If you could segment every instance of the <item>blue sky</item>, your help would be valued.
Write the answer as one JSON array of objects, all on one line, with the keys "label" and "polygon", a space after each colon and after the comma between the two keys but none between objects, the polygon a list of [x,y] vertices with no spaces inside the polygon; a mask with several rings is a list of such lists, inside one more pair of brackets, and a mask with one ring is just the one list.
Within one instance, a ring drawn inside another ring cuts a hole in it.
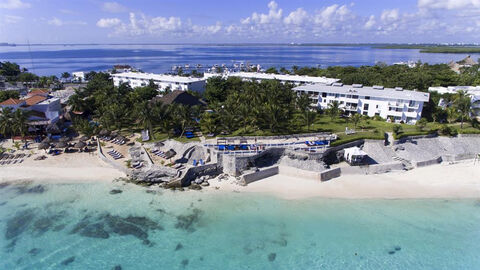
[{"label": "blue sky", "polygon": [[480,41],[480,0],[384,0],[380,1],[368,0],[346,1],[316,0],[278,0],[274,1],[254,0],[231,1],[223,0],[120,0],[116,1],[80,0],[0,0],[0,42],[31,43],[180,43],[276,42],[317,42],[321,43],[340,42],[424,42],[471,43]]}]

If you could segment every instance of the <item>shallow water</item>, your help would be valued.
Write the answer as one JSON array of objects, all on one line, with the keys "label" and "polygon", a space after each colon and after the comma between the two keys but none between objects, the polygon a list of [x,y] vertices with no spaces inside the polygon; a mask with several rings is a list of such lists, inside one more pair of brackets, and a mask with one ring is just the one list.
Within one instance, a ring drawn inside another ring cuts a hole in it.
[{"label": "shallow water", "polygon": [[[377,62],[384,62],[391,65],[396,62],[417,61],[427,62],[431,64],[444,63],[462,59],[468,54],[420,53],[418,49],[378,49],[368,45],[360,46],[319,46],[253,45],[244,46],[234,45],[223,46],[209,45],[196,45],[185,45],[45,45],[6,47],[0,47],[0,61],[13,61],[39,75],[59,75],[63,72],[102,70],[110,69],[114,64],[129,64],[144,71],[160,73],[171,71],[171,66],[190,64],[191,68],[201,63],[204,67],[216,64],[225,64],[230,66],[235,62],[240,61],[244,63],[259,64],[266,68],[273,66],[290,68],[294,65],[301,66],[319,66],[323,67],[341,65],[359,66],[364,65],[373,65]],[[472,58],[477,59],[480,54],[472,54]]]},{"label": "shallow water", "polygon": [[[115,269],[177,269],[480,269],[480,202],[476,200],[356,200],[314,199],[289,201],[259,194],[229,193],[208,194],[200,192],[169,192],[147,193],[145,188],[117,183],[85,184],[39,185],[31,184],[19,188],[16,184],[0,188],[0,269]],[[112,189],[120,189],[122,193],[110,194]]]}]

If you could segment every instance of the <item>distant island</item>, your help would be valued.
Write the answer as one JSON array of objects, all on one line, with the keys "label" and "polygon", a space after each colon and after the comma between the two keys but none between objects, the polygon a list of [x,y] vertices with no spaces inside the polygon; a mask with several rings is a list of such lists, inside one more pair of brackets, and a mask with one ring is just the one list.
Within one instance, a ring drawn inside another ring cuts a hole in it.
[{"label": "distant island", "polygon": [[397,44],[392,45],[383,45],[374,48],[385,49],[419,49],[421,53],[480,53],[480,46],[470,46],[472,45],[467,46],[453,45],[413,45]]}]

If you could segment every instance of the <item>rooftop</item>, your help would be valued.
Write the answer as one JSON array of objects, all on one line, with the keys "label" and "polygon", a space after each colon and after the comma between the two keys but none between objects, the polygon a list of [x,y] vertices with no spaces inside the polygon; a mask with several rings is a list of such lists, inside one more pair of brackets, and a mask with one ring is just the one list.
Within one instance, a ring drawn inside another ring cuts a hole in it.
[{"label": "rooftop", "polygon": [[306,85],[299,86],[294,88],[294,90],[299,91],[305,91],[322,92],[340,94],[349,94],[353,95],[366,96],[389,99],[393,99],[412,100],[419,101],[428,102],[429,98],[429,93],[408,90],[404,90],[400,88],[392,89],[394,88],[383,88],[383,86],[377,86],[369,87],[358,85],[345,85],[338,83],[337,84],[327,85],[322,84]]},{"label": "rooftop", "polygon": [[23,101],[19,99],[16,99],[10,98],[0,103],[0,106],[17,105],[23,103]]},{"label": "rooftop", "polygon": [[35,95],[30,97],[26,99],[25,98],[26,105],[29,106],[35,105],[44,101],[47,99],[45,96]]},{"label": "rooftop", "polygon": [[[255,79],[268,80],[274,80],[274,79],[282,81],[291,81],[307,83],[320,83],[329,84],[340,81],[340,79],[331,78],[323,77],[303,76],[297,75],[290,75],[272,74],[268,73],[250,72],[232,72],[230,73],[226,73],[222,75],[226,76],[230,76]],[[207,76],[212,76],[212,74],[208,74]],[[220,77],[222,74],[218,74]]]},{"label": "rooftop", "polygon": [[113,74],[110,76],[120,78],[136,79],[147,80],[153,79],[155,81],[173,82],[186,83],[204,81],[204,78],[200,78],[188,77],[169,75],[164,74],[144,73],[130,72],[126,72],[124,73]]},{"label": "rooftop", "polygon": [[181,104],[189,106],[200,105],[200,106],[205,105],[205,102],[194,96],[184,91],[179,90],[175,90],[167,94],[162,97],[156,97],[152,100],[156,102],[160,101],[164,104],[170,104],[174,103]]}]

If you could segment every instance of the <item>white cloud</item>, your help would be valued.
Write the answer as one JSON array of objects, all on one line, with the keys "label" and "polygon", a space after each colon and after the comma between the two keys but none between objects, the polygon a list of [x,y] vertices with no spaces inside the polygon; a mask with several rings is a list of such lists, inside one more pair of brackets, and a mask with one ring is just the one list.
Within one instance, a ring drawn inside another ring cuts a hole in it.
[{"label": "white cloud", "polygon": [[389,21],[395,21],[399,19],[399,10],[397,9],[392,9],[390,10],[384,10],[381,15],[380,17],[382,21],[388,22]]},{"label": "white cloud", "polygon": [[20,0],[2,0],[4,1],[0,1],[0,8],[7,9],[15,9],[30,8],[32,4],[23,2]]},{"label": "white cloud", "polygon": [[126,10],[128,9],[124,6],[116,2],[106,2],[102,5],[102,9],[107,12],[116,13],[120,13],[128,11]]},{"label": "white cloud", "polygon": [[108,28],[116,26],[121,24],[121,20],[117,18],[102,18],[95,24],[99,27],[104,28]]},{"label": "white cloud", "polygon": [[[205,41],[298,42],[370,42],[374,40],[378,42],[434,42],[457,41],[456,37],[467,37],[472,41],[478,40],[480,36],[480,16],[473,8],[468,11],[451,9],[443,11],[424,8],[429,5],[443,7],[436,2],[448,3],[448,1],[442,1],[418,0],[418,9],[410,12],[402,12],[394,6],[381,12],[365,16],[356,13],[353,4],[341,5],[337,4],[322,6],[315,10],[309,10],[303,7],[297,7],[291,10],[285,11],[273,0],[264,8],[269,11],[253,11],[251,15],[236,22],[225,25],[221,21],[211,25],[199,25],[194,23],[188,18],[181,18],[177,16],[149,16],[142,13],[130,13],[128,18],[123,20],[116,18],[103,18],[98,20],[96,26],[103,28],[110,28],[109,36],[126,37],[162,37],[162,40]],[[457,0],[463,3],[473,7],[475,1]],[[444,8],[450,6],[443,4]]]},{"label": "white cloud", "polygon": [[272,1],[268,4],[269,12],[270,13],[266,14],[254,12],[251,16],[241,20],[242,24],[267,24],[277,22],[281,20],[282,14],[283,13],[282,9],[278,9],[278,4],[274,1]]},{"label": "white cloud", "polygon": [[1,18],[1,22],[5,24],[15,24],[23,20],[24,18],[19,16],[11,15],[5,15]]},{"label": "white cloud", "polygon": [[54,17],[46,22],[50,25],[58,26],[71,25],[87,25],[87,23],[83,21],[64,21],[58,18]]},{"label": "white cloud", "polygon": [[450,10],[466,8],[480,8],[480,0],[418,0],[418,7],[420,8],[435,9],[446,9]]},{"label": "white cloud", "polygon": [[365,22],[364,28],[366,29],[370,29],[374,26],[376,22],[375,17],[374,15],[371,15],[366,23]]},{"label": "white cloud", "polygon": [[284,20],[285,24],[293,24],[298,25],[302,24],[308,20],[308,15],[306,11],[302,8],[299,8],[289,14]]},{"label": "white cloud", "polygon": [[63,21],[55,17],[53,18],[47,22],[48,24],[57,26],[61,26],[63,25]]}]

